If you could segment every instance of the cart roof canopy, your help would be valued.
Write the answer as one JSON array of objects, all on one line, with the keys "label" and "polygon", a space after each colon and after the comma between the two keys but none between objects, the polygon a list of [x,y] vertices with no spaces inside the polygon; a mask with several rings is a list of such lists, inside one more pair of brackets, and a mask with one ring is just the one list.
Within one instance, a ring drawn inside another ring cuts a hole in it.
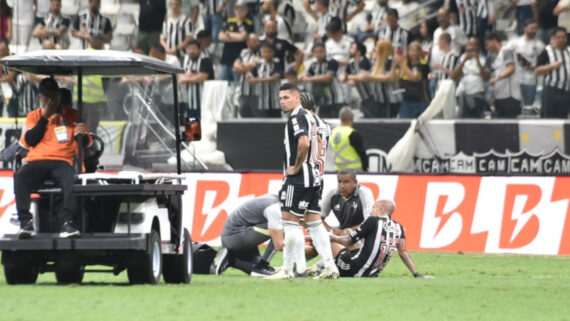
[{"label": "cart roof canopy", "polygon": [[18,71],[36,74],[51,75],[77,75],[80,69],[83,75],[120,76],[127,75],[179,74],[185,71],[179,67],[174,66],[158,59],[138,54],[120,51],[102,50],[39,50],[18,55],[10,56],[4,58],[0,60],[0,64]]}]

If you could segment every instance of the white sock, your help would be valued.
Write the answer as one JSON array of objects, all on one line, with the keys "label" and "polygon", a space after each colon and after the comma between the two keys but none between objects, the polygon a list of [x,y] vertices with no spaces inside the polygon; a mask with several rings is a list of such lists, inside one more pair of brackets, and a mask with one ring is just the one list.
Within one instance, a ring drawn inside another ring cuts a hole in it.
[{"label": "white sock", "polygon": [[297,228],[293,231],[296,239],[294,253],[294,260],[296,264],[296,272],[301,273],[305,272],[307,268],[306,262],[305,251],[305,243],[303,231],[302,227],[299,225],[297,225]]},{"label": "white sock", "polygon": [[293,269],[293,265],[295,261],[295,251],[297,239],[296,232],[300,227],[298,223],[289,221],[283,221],[284,236],[283,253],[283,269],[290,271],[294,270]]},{"label": "white sock", "polygon": [[321,261],[323,266],[327,266],[331,264],[334,264],[332,256],[332,253],[329,236],[324,226],[321,221],[312,221],[306,223],[308,231],[312,239],[313,244],[321,257]]}]

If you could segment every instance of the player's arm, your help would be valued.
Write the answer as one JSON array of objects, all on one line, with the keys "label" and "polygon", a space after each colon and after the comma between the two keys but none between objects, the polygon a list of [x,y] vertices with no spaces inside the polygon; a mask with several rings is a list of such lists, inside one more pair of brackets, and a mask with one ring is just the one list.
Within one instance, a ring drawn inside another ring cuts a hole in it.
[{"label": "player's arm", "polygon": [[351,21],[354,17],[355,16],[361,12],[362,12],[365,7],[365,2],[363,1],[359,1],[355,9],[346,16],[345,21],[346,22],[347,22]]},{"label": "player's arm", "polygon": [[283,243],[284,237],[280,206],[278,202],[264,209],[264,215],[268,221],[268,228],[269,234],[272,240],[275,250],[279,251],[283,251]]},{"label": "player's arm", "polygon": [[346,247],[348,247],[354,244],[355,243],[349,235],[338,236],[338,235],[331,234],[330,237],[330,241],[333,242],[338,243]]},{"label": "player's arm", "polygon": [[419,278],[433,278],[433,276],[429,275],[423,275],[419,273],[418,272],[408,252],[407,251],[405,238],[402,238],[399,243],[398,246],[398,252],[400,257],[404,263],[413,275],[414,277]]},{"label": "player's arm", "polygon": [[287,168],[287,174],[290,175],[294,175],[298,173],[301,168],[308,153],[309,148],[310,144],[309,139],[307,135],[302,135],[297,138],[298,145],[297,150],[297,156],[294,167],[293,165]]}]

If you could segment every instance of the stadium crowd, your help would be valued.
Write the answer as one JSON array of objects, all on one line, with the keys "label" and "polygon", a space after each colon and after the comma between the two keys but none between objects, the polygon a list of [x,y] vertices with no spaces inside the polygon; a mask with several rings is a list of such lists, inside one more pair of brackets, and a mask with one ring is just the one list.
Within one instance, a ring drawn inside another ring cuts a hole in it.
[{"label": "stadium crowd", "polygon": [[[570,1],[566,0],[418,0],[272,0],[140,0],[137,7],[138,17],[132,39],[128,37],[123,41],[112,41],[122,20],[101,14],[101,4],[137,3],[133,0],[42,0],[28,1],[0,0],[0,58],[10,55],[10,48],[76,49],[115,48],[119,44],[137,53],[150,55],[182,67],[186,72],[178,78],[185,89],[188,114],[192,116],[200,113],[203,82],[214,79],[229,81],[232,99],[228,99],[236,117],[283,117],[278,99],[278,87],[284,83],[291,83],[314,93],[320,117],[337,117],[341,107],[350,106],[358,116],[369,118],[416,118],[427,108],[442,79],[452,79],[456,84],[457,118],[511,118],[524,117],[567,118],[570,93],[570,52],[567,46],[567,31],[570,26]],[[38,105],[34,100],[40,79],[4,69],[0,81],[2,88],[2,116],[22,116]],[[84,9],[69,17],[62,16],[62,5],[86,3]],[[108,104],[121,99],[106,79],[102,83]],[[501,27],[498,20],[511,11],[515,18],[511,29]],[[117,120],[127,115],[106,116]]]}]

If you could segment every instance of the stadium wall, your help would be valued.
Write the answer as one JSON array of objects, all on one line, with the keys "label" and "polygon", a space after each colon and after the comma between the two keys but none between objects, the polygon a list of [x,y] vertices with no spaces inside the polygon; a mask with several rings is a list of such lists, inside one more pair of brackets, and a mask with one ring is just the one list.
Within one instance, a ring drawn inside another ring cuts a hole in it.
[{"label": "stadium wall", "polygon": [[[404,225],[409,249],[415,251],[430,251],[527,254],[542,255],[570,255],[570,177],[533,177],[529,176],[509,177],[410,175],[359,175],[359,182],[372,190],[375,198],[392,199],[396,202],[396,210],[392,217]],[[214,246],[220,245],[220,233],[229,214],[238,206],[253,197],[267,193],[277,193],[280,188],[282,177],[281,173],[188,173],[185,183],[189,186],[183,200],[185,226],[190,230],[194,241],[208,243]],[[3,170],[0,174],[0,230],[6,231],[15,212],[15,204],[12,187],[13,181],[11,172]],[[335,175],[325,175],[325,191],[336,186]]]}]

